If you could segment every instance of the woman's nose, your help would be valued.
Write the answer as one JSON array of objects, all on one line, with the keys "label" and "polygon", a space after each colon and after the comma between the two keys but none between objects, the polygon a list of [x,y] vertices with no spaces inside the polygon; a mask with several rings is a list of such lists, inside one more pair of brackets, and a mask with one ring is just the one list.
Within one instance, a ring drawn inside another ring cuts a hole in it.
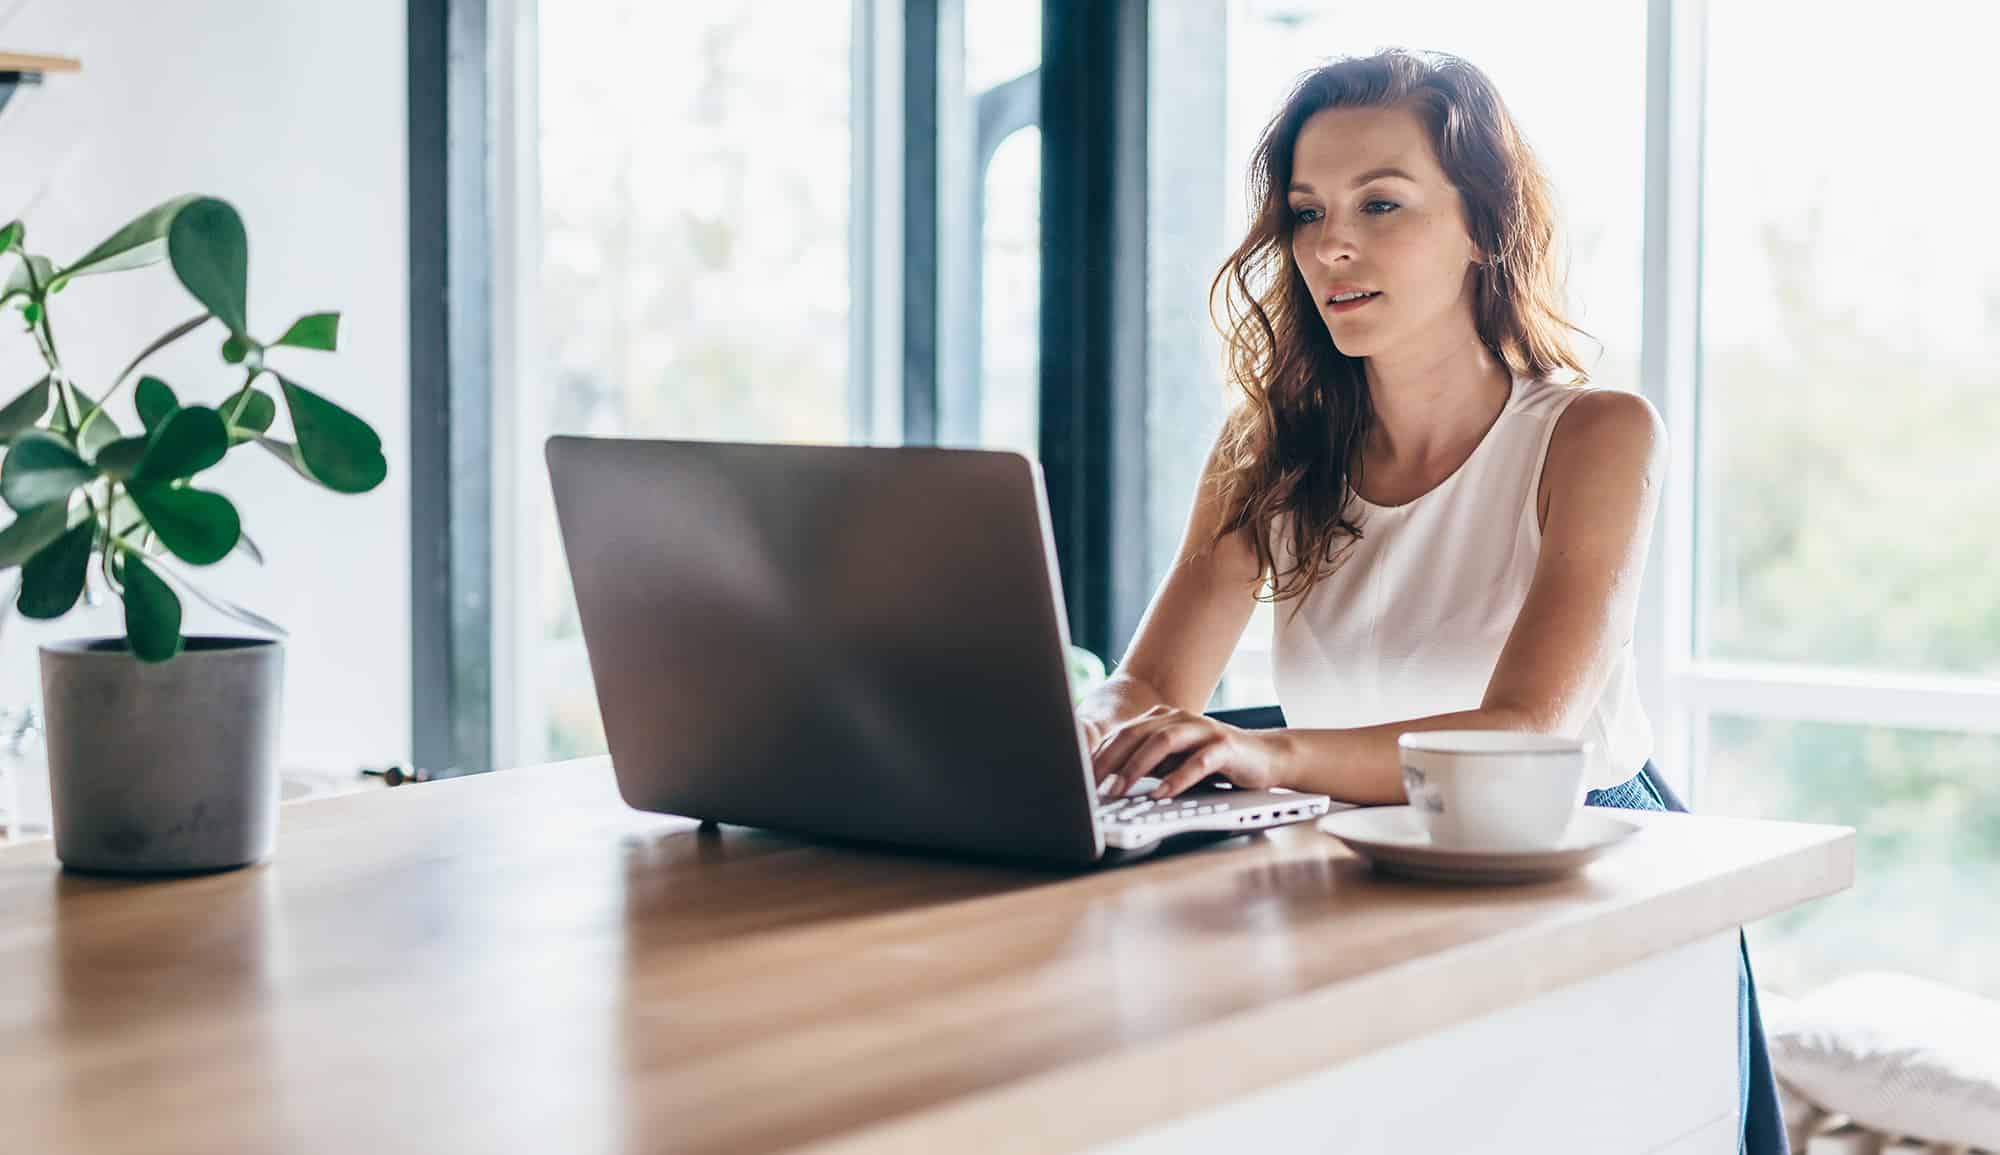
[{"label": "woman's nose", "polygon": [[1341,259],[1351,260],[1354,256],[1352,238],[1346,229],[1330,218],[1325,221],[1316,240],[1314,256],[1324,265],[1331,266]]}]

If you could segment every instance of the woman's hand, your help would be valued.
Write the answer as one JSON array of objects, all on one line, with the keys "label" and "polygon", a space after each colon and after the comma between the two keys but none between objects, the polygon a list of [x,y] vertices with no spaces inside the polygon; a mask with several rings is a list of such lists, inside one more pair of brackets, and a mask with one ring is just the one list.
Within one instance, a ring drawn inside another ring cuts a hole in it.
[{"label": "woman's hand", "polygon": [[1154,775],[1162,780],[1153,797],[1172,798],[1212,775],[1220,775],[1242,789],[1266,789],[1278,785],[1278,750],[1268,733],[1238,729],[1201,714],[1166,706],[1155,706],[1092,743],[1092,764],[1101,797],[1121,797],[1141,778]]},{"label": "woman's hand", "polygon": [[[1103,742],[1116,728],[1117,724],[1079,716],[1078,721],[1084,740],[1085,749],[1094,755]],[[1098,773],[1097,778],[1101,779],[1102,775]]]}]

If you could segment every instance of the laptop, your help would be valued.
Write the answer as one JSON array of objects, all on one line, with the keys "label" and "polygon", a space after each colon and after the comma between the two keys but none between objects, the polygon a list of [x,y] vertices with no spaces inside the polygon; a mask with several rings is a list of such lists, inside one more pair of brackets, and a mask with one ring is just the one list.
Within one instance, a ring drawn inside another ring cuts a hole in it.
[{"label": "laptop", "polygon": [[1099,799],[1066,676],[1067,626],[1040,466],[1020,453],[932,448],[875,448],[555,437],[545,446],[555,505],[612,764],[621,795],[634,808],[833,839],[1070,865],[1091,864],[1310,819],[1328,810],[1325,796],[1204,786],[1167,802],[1150,802],[1145,779],[1124,799]]}]

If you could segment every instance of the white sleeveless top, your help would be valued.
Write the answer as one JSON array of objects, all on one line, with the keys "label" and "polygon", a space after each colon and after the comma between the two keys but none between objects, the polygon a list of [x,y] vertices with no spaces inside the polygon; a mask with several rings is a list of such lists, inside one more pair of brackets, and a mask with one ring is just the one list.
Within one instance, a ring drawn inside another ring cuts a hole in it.
[{"label": "white sleeveless top", "polygon": [[[1536,506],[1542,469],[1556,420],[1587,389],[1516,377],[1504,410],[1465,463],[1438,487],[1404,506],[1384,507],[1353,498],[1361,533],[1338,568],[1299,601],[1281,601],[1274,608],[1273,662],[1277,694],[1288,725],[1303,728],[1356,728],[1478,708],[1534,576],[1542,535]],[[1591,790],[1616,785],[1638,772],[1652,753],[1652,732],[1637,690],[1633,647],[1629,637],[1618,651],[1605,687],[1581,730],[1595,750],[1585,778]],[[1272,546],[1281,573],[1294,563],[1282,518]]]}]

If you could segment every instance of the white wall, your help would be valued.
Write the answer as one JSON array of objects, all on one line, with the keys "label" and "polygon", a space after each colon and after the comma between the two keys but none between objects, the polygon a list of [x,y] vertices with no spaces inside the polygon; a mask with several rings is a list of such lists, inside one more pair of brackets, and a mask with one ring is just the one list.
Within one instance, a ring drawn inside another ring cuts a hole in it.
[{"label": "white wall", "polygon": [[[30,247],[66,264],[139,211],[190,190],[223,196],[243,213],[250,240],[250,315],[253,332],[270,340],[300,313],[332,308],[344,312],[341,353],[282,351],[290,374],[367,418],[383,436],[390,478],[371,495],[342,496],[311,487],[258,450],[240,449],[203,481],[234,499],[269,565],[230,560],[201,574],[212,591],[258,610],[290,629],[283,752],[286,765],[342,771],[407,756],[410,743],[407,236],[405,7],[398,0],[0,0],[0,48],[79,56],[84,71],[21,90],[0,114],[0,219],[25,218]],[[63,357],[79,381],[100,390],[140,347],[198,310],[164,267],[77,282],[56,299],[51,317]],[[123,632],[115,600],[102,609],[44,625],[11,617],[0,633],[0,705],[38,700],[35,645],[50,638]],[[222,333],[210,325],[150,364],[186,398],[214,401],[234,386],[215,352]],[[36,379],[38,362],[27,335],[0,324],[0,404]],[[185,628],[192,632],[245,632],[191,603]],[[131,429],[129,404],[113,412]]]}]

